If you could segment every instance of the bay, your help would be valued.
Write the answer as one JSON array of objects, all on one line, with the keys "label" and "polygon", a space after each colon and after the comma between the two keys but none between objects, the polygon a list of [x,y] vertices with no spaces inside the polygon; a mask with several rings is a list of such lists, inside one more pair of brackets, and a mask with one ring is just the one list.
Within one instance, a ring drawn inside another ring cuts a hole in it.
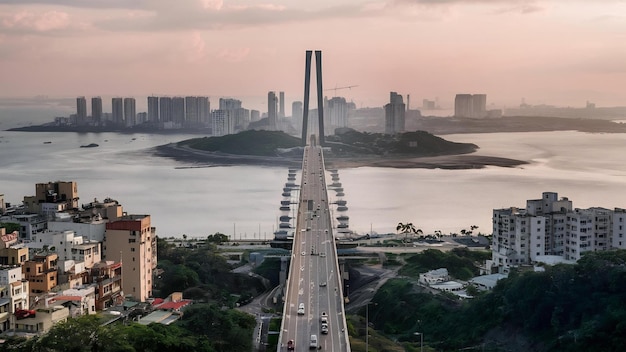
[{"label": "bay", "polygon": [[[129,214],[150,214],[159,235],[201,237],[217,232],[240,238],[270,238],[278,225],[282,189],[287,181],[287,169],[282,167],[244,166],[224,166],[193,168],[179,168],[194,165],[154,156],[148,150],[152,147],[197,136],[177,134],[163,135],[140,134],[12,132],[0,131],[0,194],[4,193],[6,202],[21,203],[23,196],[34,194],[35,183],[55,181],[77,181],[81,204],[108,197],[118,200]],[[344,213],[350,217],[350,228],[358,233],[367,233],[371,230],[380,233],[394,232],[398,222],[411,222],[429,234],[438,229],[447,234],[477,225],[482,233],[491,233],[491,209],[525,205],[525,200],[539,198],[542,191],[553,191],[574,201],[574,207],[626,207],[626,134],[593,134],[568,131],[550,132],[473,134],[445,135],[445,139],[460,142],[470,142],[481,146],[477,154],[525,160],[531,163],[515,168],[491,167],[467,170],[398,169],[365,167],[338,170],[349,210]],[[79,148],[90,143],[99,144],[97,148]],[[331,199],[336,199],[334,191],[330,191]]]}]

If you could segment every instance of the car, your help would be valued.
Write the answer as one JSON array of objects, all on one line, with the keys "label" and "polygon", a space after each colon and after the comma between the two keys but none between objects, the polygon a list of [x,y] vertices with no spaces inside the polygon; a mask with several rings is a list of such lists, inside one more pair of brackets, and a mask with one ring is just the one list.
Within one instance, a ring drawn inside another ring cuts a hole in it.
[{"label": "car", "polygon": [[319,286],[322,287],[326,287],[327,285],[327,283],[325,282],[320,282]]},{"label": "car", "polygon": [[317,340],[317,335],[313,334],[310,338],[310,344],[309,349],[319,349],[318,338]]},{"label": "car", "polygon": [[320,257],[326,257],[326,253],[325,252],[321,252],[320,255]]},{"label": "car", "polygon": [[329,330],[328,325],[327,323],[322,323],[321,326],[321,333],[324,334],[328,334]]},{"label": "car", "polygon": [[300,303],[298,309],[297,314],[300,315],[304,315],[305,313],[305,308],[304,303]]},{"label": "car", "polygon": [[306,254],[305,250],[304,252],[303,250],[301,253],[302,256],[305,256]]},{"label": "car", "polygon": [[294,351],[295,349],[295,345],[293,340],[289,340],[287,344],[287,350],[290,351]]}]

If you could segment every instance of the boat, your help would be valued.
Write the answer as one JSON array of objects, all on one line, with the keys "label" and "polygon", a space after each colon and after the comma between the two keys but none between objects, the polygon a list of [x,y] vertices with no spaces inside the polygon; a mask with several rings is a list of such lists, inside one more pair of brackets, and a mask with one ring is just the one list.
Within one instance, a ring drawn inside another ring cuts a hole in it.
[{"label": "boat", "polygon": [[348,210],[348,207],[346,206],[338,206],[337,209],[337,211],[344,211]]},{"label": "boat", "polygon": [[98,147],[99,145],[95,143],[91,143],[87,145],[81,145],[80,148],[89,148]]},{"label": "boat", "polygon": [[346,195],[342,192],[338,192],[339,193],[335,193],[337,194],[335,195],[340,197]]},{"label": "boat", "polygon": [[279,209],[283,211],[289,211],[290,209],[290,207],[288,206],[281,206]]},{"label": "boat", "polygon": [[282,216],[280,216],[279,220],[282,222],[287,222],[291,220],[292,218],[290,216],[284,215]]},{"label": "boat", "polygon": [[336,219],[339,221],[347,221],[349,220],[349,216],[343,215],[339,216]]},{"label": "boat", "polygon": [[53,142],[49,141],[44,141],[43,144],[50,144]]},{"label": "boat", "polygon": [[338,192],[342,192],[345,190],[343,188],[340,187],[333,189]]},{"label": "boat", "polygon": [[336,226],[339,229],[344,229],[349,227],[349,225],[347,224],[341,223]]},{"label": "boat", "polygon": [[338,200],[334,203],[337,204],[339,206],[344,206],[348,203],[347,202],[346,200]]},{"label": "boat", "polygon": [[291,193],[289,192],[284,192],[283,191],[282,196],[286,197],[290,197],[291,195]]},{"label": "boat", "polygon": [[279,228],[283,229],[288,228],[286,229],[291,228],[292,228],[291,224],[286,222],[282,222],[279,224]]},{"label": "boat", "polygon": [[289,200],[283,200],[282,202],[281,200],[281,205],[287,206],[291,204],[291,201]]}]

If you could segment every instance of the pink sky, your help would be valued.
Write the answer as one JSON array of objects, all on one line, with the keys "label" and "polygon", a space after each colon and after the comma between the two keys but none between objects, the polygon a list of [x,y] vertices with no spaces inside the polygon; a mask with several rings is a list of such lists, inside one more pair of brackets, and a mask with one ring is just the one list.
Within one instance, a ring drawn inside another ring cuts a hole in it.
[{"label": "pink sky", "polygon": [[31,96],[42,94],[57,97],[87,96],[208,95],[214,107],[221,96],[241,97],[246,107],[264,110],[266,91],[286,91],[289,112],[291,100],[302,100],[305,49],[323,49],[324,88],[359,85],[351,90],[342,90],[337,93],[355,101],[358,106],[381,106],[387,102],[390,90],[410,96],[414,107],[425,98],[451,103],[456,93],[487,93],[489,103],[499,107],[518,105],[524,97],[527,103],[583,106],[588,99],[600,106],[626,106],[626,0],[579,0],[388,0],[374,1],[354,0],[278,1],[248,0],[0,0],[0,96]]}]

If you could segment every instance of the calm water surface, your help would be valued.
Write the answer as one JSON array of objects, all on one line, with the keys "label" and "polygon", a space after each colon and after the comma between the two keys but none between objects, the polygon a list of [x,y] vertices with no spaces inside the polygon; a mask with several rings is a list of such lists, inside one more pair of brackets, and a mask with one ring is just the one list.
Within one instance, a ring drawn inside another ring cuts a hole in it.
[{"label": "calm water surface", "polygon": [[[282,189],[287,179],[287,168],[278,167],[241,166],[194,168],[177,168],[188,164],[153,156],[145,150],[150,147],[193,137],[188,135],[41,133],[12,132],[0,131],[0,193],[4,193],[6,202],[20,203],[24,195],[34,195],[35,183],[62,180],[76,180],[82,203],[109,197],[117,199],[128,213],[150,214],[160,236],[205,236],[219,231],[240,238],[270,238],[277,227]],[[374,231],[382,233],[393,232],[398,222],[411,222],[426,232],[440,230],[448,234],[476,224],[482,232],[490,232],[492,208],[524,206],[526,199],[539,198],[542,191],[554,191],[573,200],[575,207],[626,207],[626,134],[591,134],[575,132],[540,132],[448,135],[443,138],[460,142],[473,142],[481,147],[477,154],[526,160],[532,163],[515,168],[492,167],[476,170],[448,170],[361,168],[338,170],[348,204],[351,228],[360,233]],[[79,148],[90,143],[100,144],[98,148]]]}]

